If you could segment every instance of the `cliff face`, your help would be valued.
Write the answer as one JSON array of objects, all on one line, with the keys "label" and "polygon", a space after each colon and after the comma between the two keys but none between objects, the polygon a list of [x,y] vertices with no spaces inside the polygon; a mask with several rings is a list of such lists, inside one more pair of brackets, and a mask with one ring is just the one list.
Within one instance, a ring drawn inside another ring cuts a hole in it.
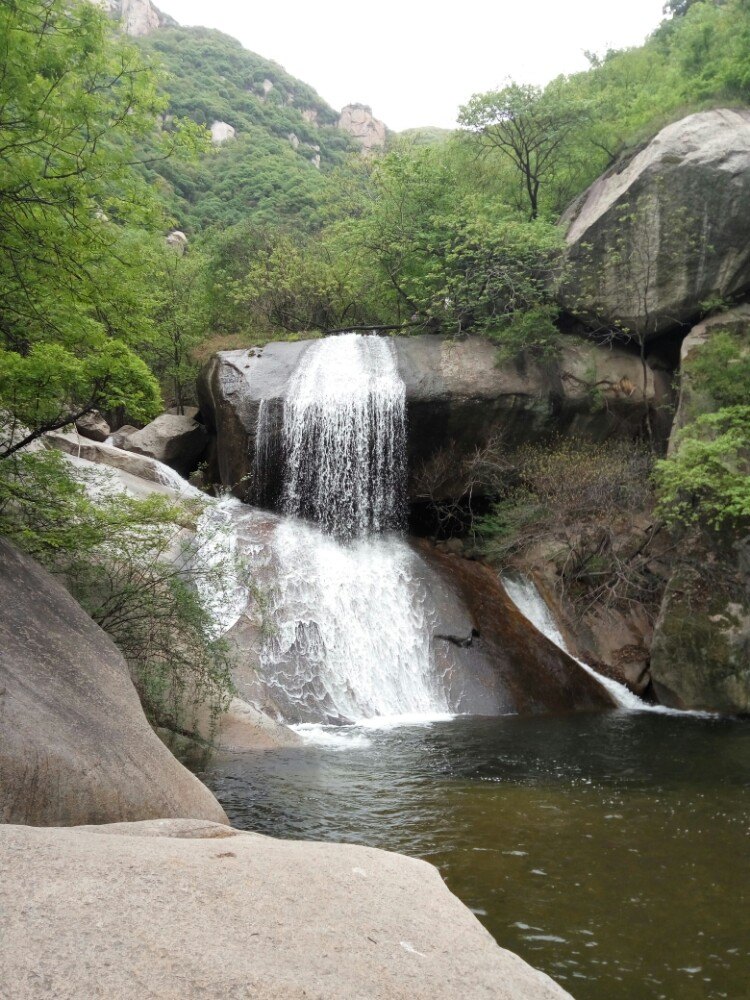
[{"label": "cliff face", "polygon": [[134,37],[143,36],[158,28],[168,26],[175,26],[176,22],[170,17],[161,12],[148,0],[97,0],[100,4],[112,17],[120,22],[125,33]]},{"label": "cliff face", "polygon": [[371,108],[357,103],[343,107],[338,123],[338,128],[352,136],[361,146],[364,154],[369,155],[372,151],[384,148],[386,143],[386,127],[383,122],[373,117]]}]

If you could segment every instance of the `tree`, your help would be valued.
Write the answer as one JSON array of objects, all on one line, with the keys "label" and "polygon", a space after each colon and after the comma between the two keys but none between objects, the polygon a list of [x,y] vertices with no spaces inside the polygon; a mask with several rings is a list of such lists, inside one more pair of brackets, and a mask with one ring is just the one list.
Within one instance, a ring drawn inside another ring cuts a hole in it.
[{"label": "tree", "polygon": [[167,246],[161,238],[156,248],[154,264],[155,287],[153,309],[153,333],[138,345],[139,352],[147,361],[160,382],[165,400],[182,414],[186,405],[194,401],[198,365],[193,354],[208,329],[208,301],[206,283],[207,261],[198,248],[191,247],[184,251]]},{"label": "tree", "polygon": [[484,149],[496,149],[511,160],[519,174],[523,186],[531,220],[536,219],[540,211],[540,187],[555,173],[558,159],[566,142],[587,117],[586,106],[565,98],[553,88],[543,91],[536,86],[512,83],[501,90],[476,95],[459,111],[459,124],[476,135],[477,140]]},{"label": "tree", "polygon": [[[0,458],[12,453],[18,446],[95,408],[125,407],[136,419],[147,419],[159,410],[158,386],[131,347],[134,327],[148,324],[147,309],[139,307],[150,279],[128,227],[159,227],[164,224],[151,191],[134,168],[137,142],[153,135],[162,103],[155,93],[153,78],[133,45],[115,37],[106,16],[95,4],[74,0],[18,0],[0,5],[0,367],[0,408],[13,422],[27,424],[28,432],[0,449]],[[163,133],[152,142],[164,156],[182,144],[192,146],[196,130],[178,128],[171,134]],[[125,308],[121,294],[126,290],[131,309]]]}]

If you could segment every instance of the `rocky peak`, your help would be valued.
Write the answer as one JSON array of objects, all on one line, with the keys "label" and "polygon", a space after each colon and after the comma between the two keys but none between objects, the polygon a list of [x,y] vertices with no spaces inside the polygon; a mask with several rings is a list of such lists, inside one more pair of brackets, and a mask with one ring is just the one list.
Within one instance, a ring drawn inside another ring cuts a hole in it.
[{"label": "rocky peak", "polygon": [[174,20],[157,9],[150,0],[92,0],[108,12],[111,17],[119,21],[126,34],[135,37],[145,35],[161,27],[177,25]]},{"label": "rocky peak", "polygon": [[384,123],[373,116],[372,109],[368,106],[360,104],[351,104],[343,107],[338,123],[338,127],[349,134],[361,144],[363,155],[370,155],[374,150],[384,149],[386,142],[386,127]]}]

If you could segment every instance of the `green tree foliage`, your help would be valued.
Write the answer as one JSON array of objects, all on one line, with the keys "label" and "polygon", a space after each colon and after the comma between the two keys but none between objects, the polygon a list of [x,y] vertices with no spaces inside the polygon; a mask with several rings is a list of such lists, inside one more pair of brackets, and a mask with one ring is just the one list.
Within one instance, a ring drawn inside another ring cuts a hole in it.
[{"label": "green tree foliage", "polygon": [[[135,294],[144,277],[133,227],[156,223],[152,197],[133,167],[135,144],[153,133],[155,118],[161,107],[148,72],[134,47],[111,36],[111,27],[101,11],[89,3],[60,0],[20,0],[0,6],[0,284],[0,409],[28,426],[33,437],[94,408],[127,407],[136,419],[149,419],[159,408],[158,386],[130,345],[134,329],[147,324],[146,296]],[[195,132],[188,127],[151,144],[165,156],[176,144],[193,142]],[[124,310],[124,297],[137,308]]]},{"label": "green tree foliage", "polygon": [[[146,36],[138,42],[152,63],[164,70],[163,90],[168,93],[169,115],[183,116],[208,127],[215,121],[225,121],[235,128],[237,135],[196,162],[158,161],[149,171],[150,179],[161,186],[165,200],[183,228],[192,232],[211,226],[224,228],[250,218],[257,224],[282,224],[305,230],[321,226],[320,207],[327,197],[329,171],[356,149],[348,136],[335,127],[338,116],[312,88],[289,75],[281,66],[243,48],[239,42],[217,31],[201,28],[167,28]],[[317,170],[312,160],[319,155],[322,169]]]},{"label": "green tree foliage", "polygon": [[534,86],[512,83],[499,91],[475,95],[459,112],[459,123],[474,134],[481,147],[497,150],[510,160],[518,174],[531,221],[539,216],[541,187],[551,179],[564,161],[565,148],[588,116],[586,104],[579,100],[572,100],[564,90],[551,86],[544,91]]},{"label": "green tree foliage", "polygon": [[750,406],[735,405],[701,416],[681,431],[675,455],[656,464],[655,479],[659,500],[659,512],[671,526],[695,526],[717,533],[728,530],[736,537],[737,533],[747,531],[750,523]]},{"label": "green tree foliage", "polygon": [[694,357],[688,357],[683,368],[682,377],[687,379],[690,386],[707,395],[719,408],[741,405],[747,401],[750,390],[750,354],[745,338],[731,330],[713,329],[707,343],[701,345]]}]

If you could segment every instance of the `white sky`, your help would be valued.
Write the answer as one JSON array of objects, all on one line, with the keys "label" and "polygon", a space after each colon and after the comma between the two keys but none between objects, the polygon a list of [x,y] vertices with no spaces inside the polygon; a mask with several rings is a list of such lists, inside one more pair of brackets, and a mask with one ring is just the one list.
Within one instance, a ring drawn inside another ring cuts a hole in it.
[{"label": "white sky", "polygon": [[507,77],[540,85],[561,74],[586,68],[585,50],[598,52],[640,44],[661,20],[662,0],[461,0],[450,3],[424,0],[386,0],[367,5],[349,0],[156,0],[156,5],[182,24],[217,28],[239,39],[245,47],[284,66],[290,73],[314,87],[335,109],[356,101],[372,105],[373,113],[395,131],[418,125],[454,126],[458,107],[474,93],[501,87]]}]

